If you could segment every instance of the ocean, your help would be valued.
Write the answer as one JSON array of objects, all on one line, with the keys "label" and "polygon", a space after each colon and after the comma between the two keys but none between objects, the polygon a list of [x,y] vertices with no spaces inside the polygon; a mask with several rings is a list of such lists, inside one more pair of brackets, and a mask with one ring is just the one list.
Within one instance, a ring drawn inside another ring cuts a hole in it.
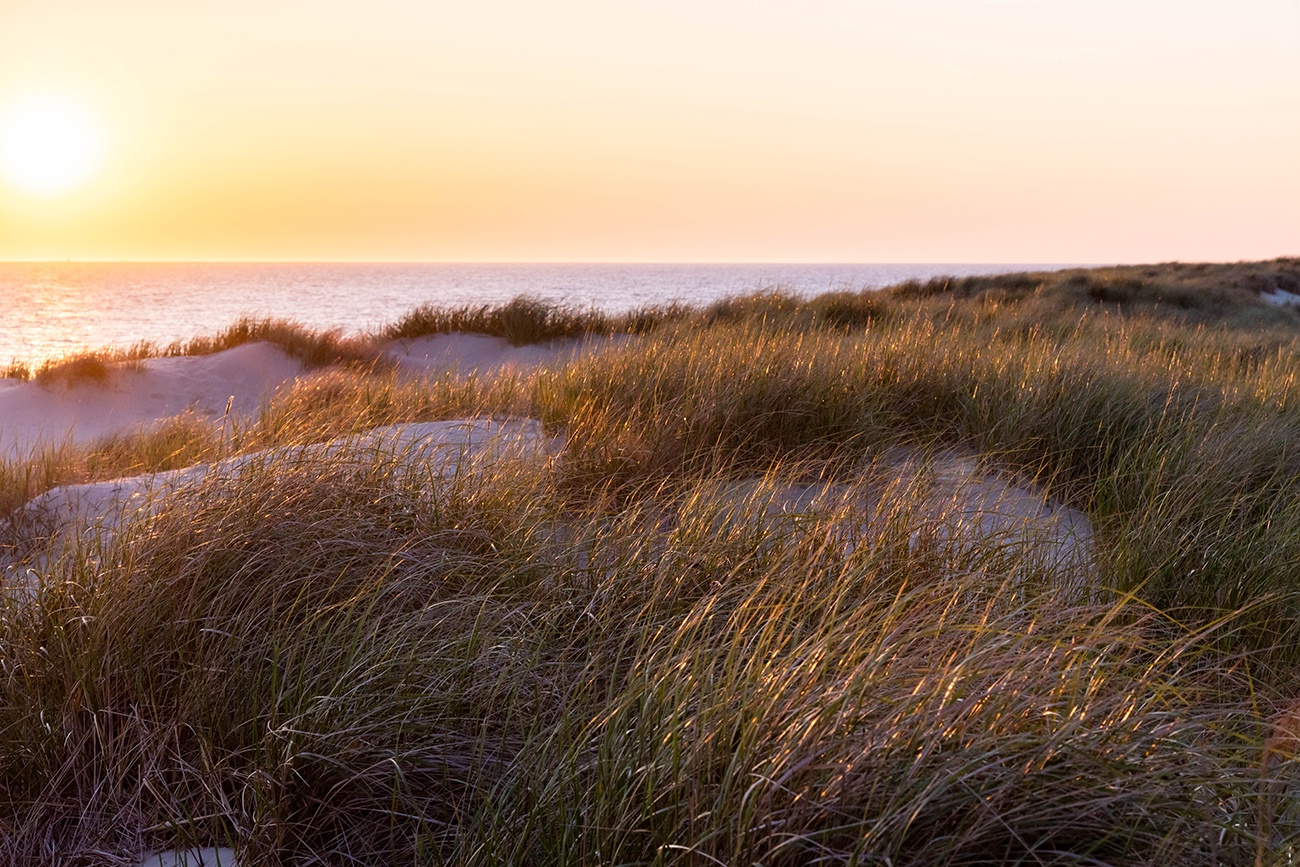
[{"label": "ocean", "polygon": [[0,263],[0,368],[13,361],[31,364],[89,349],[130,347],[143,341],[160,346],[217,332],[242,316],[289,318],[313,328],[359,333],[379,329],[420,304],[458,305],[500,303],[522,294],[585,308],[594,307],[614,312],[678,301],[699,304],[756,290],[778,288],[806,296],[832,290],[878,288],[906,280],[1072,267],[1065,265],[1017,264],[493,264],[67,263]]}]

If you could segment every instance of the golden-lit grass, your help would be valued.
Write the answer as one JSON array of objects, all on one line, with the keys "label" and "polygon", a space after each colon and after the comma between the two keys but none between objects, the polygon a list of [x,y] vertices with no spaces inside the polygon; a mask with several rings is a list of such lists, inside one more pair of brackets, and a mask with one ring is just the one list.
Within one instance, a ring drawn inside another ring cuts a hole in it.
[{"label": "golden-lit grass", "polygon": [[[930,864],[1045,857],[1088,863],[1235,857],[1251,849],[1253,729],[1234,720],[1225,692],[1246,685],[1211,650],[1220,627],[1197,634],[1130,600],[1085,607],[1031,587],[1006,558],[910,544],[906,491],[884,509],[777,527],[744,502],[719,526],[716,502],[692,481],[643,492],[619,509],[573,507],[555,467],[508,463],[445,483],[379,458],[373,463],[255,465],[236,482],[198,492],[120,538],[110,549],[68,556],[53,567],[37,602],[6,607],[0,646],[9,674],[0,711],[6,858],[191,842],[236,844],[254,865],[352,857],[370,863],[803,863],[820,857]],[[851,551],[840,543],[844,527],[856,528]]]},{"label": "golden-lit grass", "polygon": [[299,359],[309,368],[344,366],[365,369],[383,365],[382,356],[370,340],[360,337],[346,337],[339,331],[319,332],[287,320],[243,318],[211,336],[195,338],[160,347],[146,341],[126,348],[79,352],[68,357],[51,359],[35,367],[19,362],[10,363],[0,377],[23,380],[33,380],[45,386],[58,382],[72,383],[105,380],[113,367],[132,366],[147,358],[208,355],[249,343],[264,341],[278,346],[289,356]]}]

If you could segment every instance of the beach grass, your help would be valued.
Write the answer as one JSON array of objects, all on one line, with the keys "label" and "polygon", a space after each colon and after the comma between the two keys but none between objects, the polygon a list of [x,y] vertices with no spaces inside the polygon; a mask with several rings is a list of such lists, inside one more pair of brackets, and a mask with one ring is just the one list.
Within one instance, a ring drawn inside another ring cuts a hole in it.
[{"label": "beach grass", "polygon": [[[1259,294],[1293,291],[1300,262],[1173,266],[948,281],[802,299],[770,290],[708,306],[614,316],[543,308],[527,298],[501,309],[419,310],[367,341],[249,325],[228,340],[290,334],[321,367],[237,426],[181,417],[155,430],[0,463],[0,505],[10,514],[52,487],[254,455],[236,474],[207,480],[109,534],[35,547],[11,524],[9,546],[41,580],[0,601],[0,862],[22,865],[70,859],[125,863],[146,847],[233,845],[245,864],[1219,864],[1291,864],[1300,840],[1300,799],[1293,756],[1263,762],[1271,718],[1300,696],[1300,476],[1297,318]],[[1088,518],[1094,530],[1084,566],[1067,575],[1028,546],[992,536],[963,541],[932,510],[933,474],[898,472],[900,453],[928,468],[954,453]],[[468,417],[537,418],[561,445],[555,454],[505,456],[448,474],[397,454],[282,450],[399,423]],[[625,333],[639,335],[538,371],[416,377],[373,363],[375,341],[473,329],[521,342]],[[837,490],[825,509],[778,508],[790,490]]]},{"label": "beach grass", "polygon": [[0,378],[35,381],[47,387],[58,383],[103,382],[113,369],[128,368],[138,369],[141,361],[151,358],[209,355],[253,342],[267,342],[279,347],[289,356],[301,360],[307,368],[342,366],[366,369],[382,364],[382,353],[376,351],[373,341],[359,336],[347,337],[340,331],[315,331],[298,323],[281,319],[244,317],[210,336],[198,337],[161,346],[144,341],[125,348],[80,351],[65,357],[52,358],[35,365],[13,362],[0,373]]}]

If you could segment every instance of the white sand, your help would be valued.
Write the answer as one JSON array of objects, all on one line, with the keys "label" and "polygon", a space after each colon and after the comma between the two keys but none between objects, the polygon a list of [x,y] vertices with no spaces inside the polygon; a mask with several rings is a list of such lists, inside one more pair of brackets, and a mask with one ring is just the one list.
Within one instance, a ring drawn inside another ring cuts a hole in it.
[{"label": "white sand", "polygon": [[1286,290],[1279,289],[1274,291],[1261,293],[1260,298],[1267,303],[1276,306],[1291,306],[1300,305],[1300,294],[1293,293]]},{"label": "white sand", "polygon": [[927,457],[908,449],[895,449],[862,473],[859,479],[848,484],[773,485],[757,480],[730,483],[713,492],[711,498],[717,513],[713,528],[720,533],[759,514],[770,529],[796,529],[803,520],[848,515],[859,521],[866,517],[868,525],[842,527],[845,545],[853,547],[855,537],[870,533],[870,522],[887,518],[900,502],[909,504],[910,513],[905,516],[912,548],[935,543],[958,557],[978,549],[996,549],[1022,565],[1040,568],[1060,579],[1063,585],[1083,592],[1094,561],[1094,535],[1087,514],[1049,498],[1030,483],[1017,482],[981,465],[972,457],[949,451]]},{"label": "white sand", "polygon": [[186,411],[220,422],[229,404],[232,416],[242,420],[254,414],[273,390],[303,374],[301,363],[270,343],[260,342],[240,346],[211,355],[148,359],[135,366],[114,367],[106,381],[55,382],[45,386],[32,381],[0,380],[0,458],[22,456],[43,445],[86,444],[107,436],[140,430]]},{"label": "white sand", "polygon": [[540,422],[533,420],[494,420],[481,418],[384,426],[359,435],[306,446],[283,447],[251,453],[214,464],[99,482],[56,487],[32,499],[12,519],[18,538],[55,543],[55,548],[73,541],[90,542],[105,541],[125,523],[157,514],[173,495],[237,478],[248,467],[300,466],[319,461],[337,467],[341,461],[367,467],[378,457],[400,459],[405,466],[418,466],[433,475],[446,478],[499,459],[519,456],[544,458],[559,452],[559,441],[544,435]]},{"label": "white sand", "polygon": [[174,850],[146,853],[139,863],[139,867],[239,867],[233,849],[208,847],[183,850]]},{"label": "white sand", "polygon": [[626,335],[575,340],[562,340],[524,346],[514,346],[503,338],[478,334],[455,333],[434,335],[415,339],[393,341],[387,345],[387,355],[402,368],[411,372],[430,373],[453,371],[463,374],[476,373],[484,375],[508,371],[525,372],[539,367],[563,364],[578,354],[609,346],[617,346],[632,338]]}]

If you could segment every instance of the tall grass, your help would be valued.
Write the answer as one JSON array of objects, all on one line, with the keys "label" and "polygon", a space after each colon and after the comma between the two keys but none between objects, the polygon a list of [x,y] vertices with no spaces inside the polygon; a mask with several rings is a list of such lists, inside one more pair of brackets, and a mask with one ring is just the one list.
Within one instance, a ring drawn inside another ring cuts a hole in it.
[{"label": "tall grass", "polygon": [[[839,512],[809,524],[774,526],[744,502],[720,530],[717,500],[696,482],[644,492],[629,509],[573,511],[554,470],[506,461],[448,482],[378,457],[374,462],[251,464],[242,476],[195,493],[101,549],[68,556],[51,573],[37,605],[9,606],[0,625],[6,672],[0,759],[9,826],[0,852],[12,863],[147,845],[235,843],[251,864],[354,860],[364,863],[803,863],[819,859],[885,863],[970,863],[1021,858],[1087,863],[1211,857],[1232,860],[1250,848],[1251,756],[1222,704],[1223,676],[1207,677],[1208,640],[1129,602],[1079,608],[1006,577],[1009,564],[937,545],[909,547],[906,499],[876,513]],[[846,550],[837,528],[856,527],[856,544]]]},{"label": "tall grass", "polygon": [[896,298],[938,297],[1022,302],[1029,300],[1058,312],[1080,308],[1131,314],[1151,313],[1185,324],[1229,323],[1238,327],[1256,327],[1279,320],[1294,328],[1300,321],[1295,309],[1271,307],[1260,296],[1265,293],[1287,292],[1300,295],[1300,258],[1283,258],[1270,261],[1223,264],[1170,262],[1161,264],[935,279],[926,282],[910,281],[888,290]]},{"label": "tall grass", "polygon": [[343,366],[368,369],[382,363],[381,355],[369,341],[359,337],[347,337],[339,330],[320,332],[305,327],[295,322],[277,319],[261,319],[244,317],[211,337],[202,337],[171,344],[160,353],[167,356],[190,355],[206,355],[249,343],[265,341],[278,346],[290,356],[302,360],[308,368]]},{"label": "tall grass", "polygon": [[367,369],[383,365],[382,353],[367,338],[346,336],[339,330],[320,332],[288,320],[244,317],[214,334],[160,346],[145,341],[125,348],[84,351],[65,357],[48,359],[34,366],[15,361],[0,373],[0,378],[31,380],[46,386],[56,383],[104,382],[115,368],[138,368],[141,361],[147,358],[208,355],[251,343],[265,341],[277,346],[290,356],[299,359],[309,368],[340,366]]},{"label": "tall grass", "polygon": [[609,335],[615,333],[645,334],[665,323],[687,318],[690,312],[683,307],[645,308],[622,314],[608,314],[595,309],[581,309],[547,302],[534,297],[522,296],[502,305],[469,305],[451,308],[435,305],[424,305],[408,312],[378,333],[380,339],[410,339],[439,334],[462,332],[479,333],[502,337],[515,346],[555,340]]},{"label": "tall grass", "polygon": [[[540,416],[570,431],[571,466],[579,488],[638,483],[665,473],[761,466],[792,455],[847,460],[897,442],[971,444],[995,462],[1039,480],[1059,496],[1088,510],[1110,544],[1106,584],[1122,590],[1138,590],[1160,607],[1232,610],[1264,596],[1284,604],[1295,588],[1292,563],[1300,562],[1300,511],[1294,480],[1300,472],[1300,420],[1289,392],[1297,369],[1293,348],[1229,379],[1206,356],[1213,348],[1183,356],[1135,350],[1125,342],[1099,347],[1089,334],[1063,340],[991,333],[989,328],[952,321],[941,328],[919,316],[845,338],[745,324],[711,329],[591,360],[538,378]],[[1268,617],[1294,616],[1287,608],[1274,610]]]}]

